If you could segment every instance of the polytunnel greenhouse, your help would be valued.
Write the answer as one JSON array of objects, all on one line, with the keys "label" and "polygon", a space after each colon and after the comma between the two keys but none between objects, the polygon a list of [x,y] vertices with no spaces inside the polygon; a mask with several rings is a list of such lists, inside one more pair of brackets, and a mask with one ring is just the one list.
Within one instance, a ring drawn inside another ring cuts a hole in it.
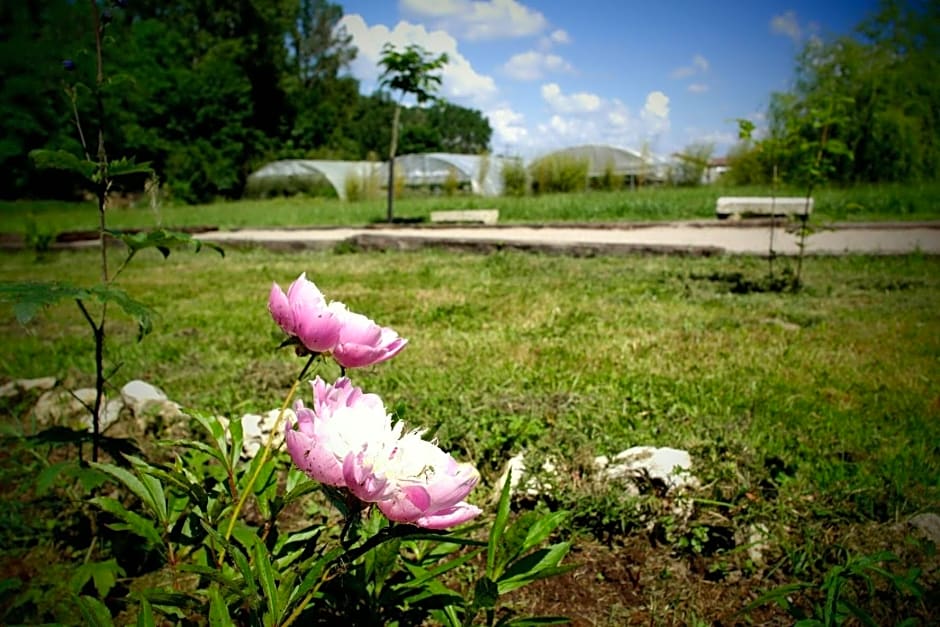
[{"label": "polytunnel greenhouse", "polygon": [[668,163],[661,158],[650,154],[642,154],[634,150],[604,145],[583,145],[558,150],[540,157],[533,164],[552,159],[569,159],[587,162],[587,176],[592,179],[610,175],[629,177],[631,181],[641,178],[656,181],[666,180],[668,173]]},{"label": "polytunnel greenhouse", "polygon": [[360,186],[366,181],[378,181],[379,163],[367,161],[304,160],[280,160],[268,164],[248,176],[248,188],[262,195],[267,191],[291,191],[316,190],[324,185],[328,185],[340,199],[346,200],[351,183]]},{"label": "polytunnel greenhouse", "polygon": [[[443,188],[451,181],[459,187],[476,195],[489,196],[499,196],[503,191],[502,169],[507,159],[493,156],[444,153],[398,155],[395,160],[395,177],[402,179],[405,186],[415,188]],[[382,163],[379,175],[383,185],[387,184],[388,174],[387,163]]]}]

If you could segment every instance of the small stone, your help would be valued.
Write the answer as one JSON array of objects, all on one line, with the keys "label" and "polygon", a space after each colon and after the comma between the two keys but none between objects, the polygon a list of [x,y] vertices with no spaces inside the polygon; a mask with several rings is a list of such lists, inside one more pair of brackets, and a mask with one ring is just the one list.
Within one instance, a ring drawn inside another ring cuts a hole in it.
[{"label": "small stone", "polygon": [[926,539],[932,542],[937,546],[940,546],[940,515],[929,512],[918,514],[909,519],[908,524],[923,535]]},{"label": "small stone", "polygon": [[146,382],[139,380],[134,380],[127,383],[121,390],[121,394],[125,403],[136,416],[140,414],[149,407],[155,405],[160,405],[162,411],[162,407],[168,400],[167,395],[160,389]]},{"label": "small stone", "polygon": [[[93,423],[91,413],[88,408],[94,406],[97,392],[94,388],[82,388],[74,391],[62,390],[54,390],[43,393],[32,410],[37,423],[42,428],[58,425],[78,429],[93,430]],[[124,404],[118,399],[109,400],[102,398],[103,404],[99,411],[99,431],[103,432],[117,421]]]},{"label": "small stone", "polygon": [[[246,459],[251,459],[255,457],[266,443],[269,436],[276,425],[280,410],[275,408],[262,415],[252,414],[245,414],[240,418],[243,434],[243,448],[240,456]],[[280,447],[284,440],[284,425],[295,420],[296,416],[292,410],[288,409],[284,411],[284,417],[274,434],[272,446],[275,450]],[[224,420],[223,424],[228,425],[228,421]]]},{"label": "small stone", "polygon": [[0,398],[7,398],[16,396],[18,392],[18,388],[15,382],[11,381],[0,386]]},{"label": "small stone", "polygon": [[55,387],[57,381],[55,377],[40,377],[42,378],[22,379],[18,380],[14,383],[23,391],[42,390],[50,390]]},{"label": "small stone", "polygon": [[698,487],[699,482],[689,471],[692,466],[691,458],[688,452],[668,447],[636,446],[621,452],[614,457],[615,463],[605,468],[603,473],[609,478],[660,482],[665,486],[667,494],[677,489]]}]

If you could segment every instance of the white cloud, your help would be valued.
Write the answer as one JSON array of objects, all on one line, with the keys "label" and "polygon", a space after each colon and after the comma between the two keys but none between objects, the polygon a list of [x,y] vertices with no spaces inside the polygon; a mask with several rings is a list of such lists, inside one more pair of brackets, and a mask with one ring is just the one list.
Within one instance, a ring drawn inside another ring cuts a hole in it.
[{"label": "white cloud", "polygon": [[698,94],[707,92],[709,88],[708,84],[700,83],[692,83],[688,85],[687,90],[691,93]]},{"label": "white cloud", "polygon": [[645,103],[643,110],[644,115],[648,114],[657,118],[668,118],[669,114],[669,103],[670,99],[661,91],[653,91],[648,94]]},{"label": "white cloud", "polygon": [[637,149],[645,145],[655,144],[665,131],[669,130],[669,116],[668,98],[661,92],[652,92],[647,98],[644,107],[637,116],[619,99],[598,98],[599,102],[597,109],[588,113],[566,114],[557,110],[545,121],[534,126],[528,135],[527,141],[518,149],[532,157],[554,149],[582,144],[605,144]]},{"label": "white cloud", "polygon": [[514,0],[400,0],[399,5],[401,10],[417,17],[434,19],[438,22],[438,26],[470,40],[523,37],[537,34],[548,28],[548,21],[541,12],[530,8]]},{"label": "white cloud", "polygon": [[567,95],[563,94],[559,85],[555,83],[549,83],[541,86],[541,93],[542,97],[554,112],[570,114],[587,113],[597,111],[601,105],[601,100],[599,96],[585,92],[580,92]]},{"label": "white cloud", "polygon": [[782,14],[774,16],[770,23],[771,32],[789,37],[793,42],[798,44],[802,38],[802,30],[797,19],[796,13],[792,9]]},{"label": "white cloud", "polygon": [[676,79],[687,78],[698,74],[708,72],[711,63],[701,54],[696,54],[693,57],[690,65],[680,67],[674,70],[670,73],[670,77]]},{"label": "white cloud", "polygon": [[549,39],[556,44],[569,44],[571,40],[568,34],[565,30],[561,29],[556,29],[549,35]]},{"label": "white cloud", "polygon": [[528,131],[525,125],[525,117],[508,106],[502,106],[486,112],[493,131],[493,148],[500,146],[517,146],[528,139]]},{"label": "white cloud", "polygon": [[569,72],[573,71],[572,66],[560,56],[536,51],[529,51],[512,56],[503,68],[506,74],[518,80],[528,81],[540,79],[547,73]]},{"label": "white cloud", "polygon": [[385,25],[368,26],[359,14],[351,14],[343,17],[337,27],[344,27],[358,49],[358,55],[351,65],[352,74],[366,83],[375,83],[380,73],[378,64],[383,46],[388,42],[400,48],[410,44],[418,44],[434,55],[444,53],[448,54],[448,62],[442,70],[442,86],[441,93],[444,97],[477,107],[491,101],[498,91],[493,77],[478,73],[458,50],[456,40],[444,30],[427,31],[424,26],[401,21],[391,30]]}]

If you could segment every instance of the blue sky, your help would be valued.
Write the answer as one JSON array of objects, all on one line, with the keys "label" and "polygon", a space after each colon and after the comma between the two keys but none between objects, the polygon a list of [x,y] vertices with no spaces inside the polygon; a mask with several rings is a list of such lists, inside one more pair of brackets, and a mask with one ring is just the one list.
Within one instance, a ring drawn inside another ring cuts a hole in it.
[{"label": "blue sky", "polygon": [[609,144],[666,155],[698,141],[712,142],[720,156],[736,141],[737,118],[750,118],[760,126],[772,91],[786,90],[793,79],[796,54],[810,38],[846,34],[877,7],[877,0],[663,0],[659,2],[600,0],[541,2],[523,0],[341,0],[345,14],[342,23],[360,52],[349,69],[367,94],[375,88],[380,50],[387,41],[400,47],[414,42],[435,53],[446,52],[451,59],[443,74],[442,96],[455,103],[483,111],[494,130],[492,145],[494,152],[531,158],[556,148],[589,143]]}]

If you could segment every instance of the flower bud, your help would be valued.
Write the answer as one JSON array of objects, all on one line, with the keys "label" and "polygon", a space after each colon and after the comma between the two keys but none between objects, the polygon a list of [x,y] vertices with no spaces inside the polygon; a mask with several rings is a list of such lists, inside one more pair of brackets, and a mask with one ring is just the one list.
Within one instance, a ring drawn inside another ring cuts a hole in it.
[{"label": "flower bud", "polygon": [[67,71],[73,71],[76,69],[76,65],[73,60],[69,59],[63,59],[62,64],[63,68]]}]

